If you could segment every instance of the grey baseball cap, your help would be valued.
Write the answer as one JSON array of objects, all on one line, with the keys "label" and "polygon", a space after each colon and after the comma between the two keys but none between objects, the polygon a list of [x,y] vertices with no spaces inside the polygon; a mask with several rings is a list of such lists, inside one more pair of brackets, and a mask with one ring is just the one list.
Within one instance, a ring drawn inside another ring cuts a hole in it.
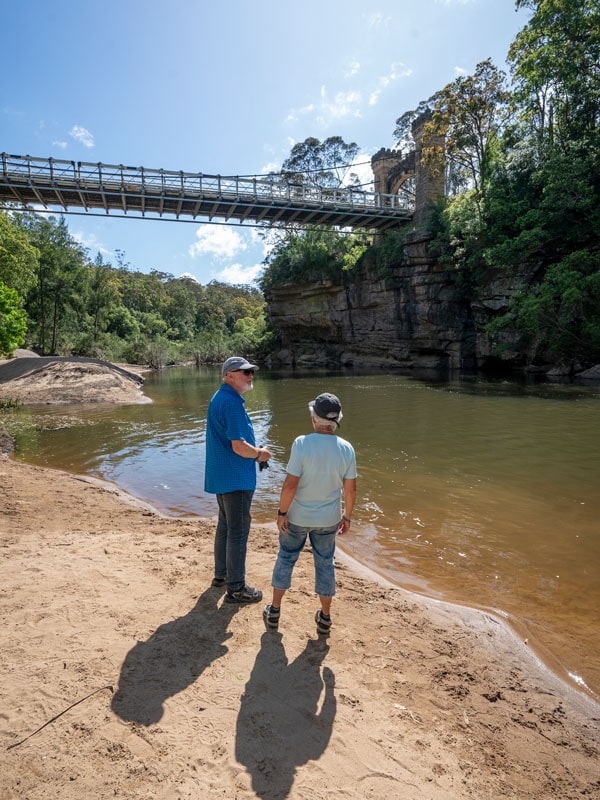
[{"label": "grey baseball cap", "polygon": [[258,366],[251,363],[243,357],[234,356],[227,359],[222,366],[222,377],[225,377],[226,373],[247,369],[259,370]]}]

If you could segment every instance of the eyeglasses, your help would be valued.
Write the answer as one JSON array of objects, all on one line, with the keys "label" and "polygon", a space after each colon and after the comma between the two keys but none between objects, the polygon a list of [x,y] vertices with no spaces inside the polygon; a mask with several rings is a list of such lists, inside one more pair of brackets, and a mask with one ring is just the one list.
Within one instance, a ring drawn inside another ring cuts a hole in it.
[{"label": "eyeglasses", "polygon": [[245,369],[241,370],[237,370],[243,372],[243,374],[247,376],[254,375],[255,370],[253,369]]}]

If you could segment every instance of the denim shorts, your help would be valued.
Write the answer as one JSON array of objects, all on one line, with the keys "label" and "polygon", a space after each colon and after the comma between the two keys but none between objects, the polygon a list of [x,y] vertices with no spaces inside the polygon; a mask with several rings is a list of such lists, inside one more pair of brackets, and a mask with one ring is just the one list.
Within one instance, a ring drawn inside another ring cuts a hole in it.
[{"label": "denim shorts", "polygon": [[280,546],[273,572],[272,585],[275,589],[285,590],[290,589],[293,569],[308,537],[311,543],[315,572],[315,592],[319,595],[325,597],[334,597],[336,584],[334,557],[336,542],[336,534],[339,526],[322,528],[301,527],[288,522],[288,535],[279,534],[279,542]]}]

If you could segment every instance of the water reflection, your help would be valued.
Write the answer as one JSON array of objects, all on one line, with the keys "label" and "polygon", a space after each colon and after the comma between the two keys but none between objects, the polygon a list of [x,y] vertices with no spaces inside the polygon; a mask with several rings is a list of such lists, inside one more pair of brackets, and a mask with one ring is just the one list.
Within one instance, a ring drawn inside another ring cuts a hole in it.
[{"label": "water reflection", "polygon": [[[600,650],[596,609],[600,603],[600,492],[600,391],[591,387],[519,385],[510,382],[468,381],[457,383],[424,382],[401,376],[312,373],[306,376],[260,371],[246,401],[259,441],[275,454],[269,469],[259,474],[253,517],[273,519],[292,439],[310,429],[307,402],[326,389],[341,397],[345,411],[341,433],[356,447],[359,470],[359,499],[354,514],[353,533],[343,544],[355,558],[405,586],[436,596],[502,610],[527,626],[529,636],[547,645],[566,668],[600,691]],[[17,438],[18,456],[28,461],[108,479],[170,514],[214,516],[216,501],[203,493],[203,455],[206,409],[219,381],[218,369],[170,369],[147,377],[145,391],[154,401],[152,405],[93,408],[45,408],[22,413],[29,421]]]}]

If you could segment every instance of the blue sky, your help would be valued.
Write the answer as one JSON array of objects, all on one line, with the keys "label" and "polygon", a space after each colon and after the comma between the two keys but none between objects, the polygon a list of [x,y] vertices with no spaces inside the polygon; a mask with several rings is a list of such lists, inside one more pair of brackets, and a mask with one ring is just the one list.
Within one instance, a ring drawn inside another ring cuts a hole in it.
[{"label": "blue sky", "polygon": [[[477,63],[490,58],[503,69],[510,43],[528,19],[510,0],[309,0],[297,4],[283,0],[230,0],[226,3],[184,0],[29,0],[2,4],[2,46],[0,50],[0,150],[12,154],[230,175],[252,175],[279,168],[295,143],[312,136],[321,140],[336,135],[359,145],[363,163],[382,147],[392,147],[396,119],[461,74],[472,74]],[[115,251],[121,250],[131,269],[193,275],[202,283],[217,280],[243,284],[256,279],[266,252],[253,227],[67,215],[70,233],[95,254],[116,265]]]}]

